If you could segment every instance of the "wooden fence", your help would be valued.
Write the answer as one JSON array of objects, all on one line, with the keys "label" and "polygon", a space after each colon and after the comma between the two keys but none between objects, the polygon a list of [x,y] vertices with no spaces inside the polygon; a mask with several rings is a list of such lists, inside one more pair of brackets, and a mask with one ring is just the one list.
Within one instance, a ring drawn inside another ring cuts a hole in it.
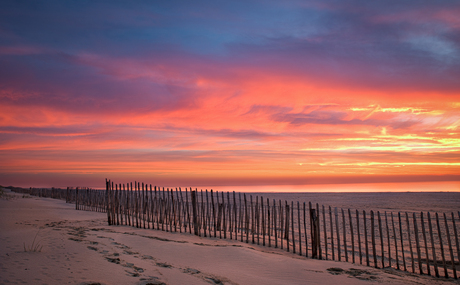
[{"label": "wooden fence", "polygon": [[83,188],[52,190],[43,190],[25,189],[28,194],[64,199],[68,202],[77,204],[75,209],[106,212],[109,225],[126,225],[139,228],[154,229],[172,232],[188,232],[199,236],[239,240],[243,242],[278,248],[297,254],[311,258],[343,261],[381,268],[389,267],[414,273],[457,279],[457,271],[460,267],[460,249],[457,225],[460,221],[460,212],[452,213],[364,211],[334,208],[318,204],[269,200],[257,195],[250,195],[245,193],[208,191],[176,188],[160,188],[138,182],[126,184],[116,184],[106,180],[106,191]]},{"label": "wooden fence", "polygon": [[460,254],[459,237],[456,226],[460,220],[460,213],[398,212],[362,211],[346,209],[340,209],[304,203],[270,200],[257,195],[248,195],[244,193],[204,191],[161,188],[137,182],[124,185],[107,181],[107,217],[109,225],[128,225],[140,228],[154,229],[173,232],[188,232],[200,236],[239,240],[243,242],[278,248],[297,254],[312,258],[343,261],[381,268],[391,267],[401,270],[430,275],[457,278]]},{"label": "wooden fence", "polygon": [[66,200],[66,203],[75,203],[76,210],[84,210],[102,212],[106,212],[107,206],[106,195],[106,191],[101,190],[97,190],[85,187],[76,187],[78,188],[67,187],[67,189],[55,188],[28,188],[10,187],[13,192],[28,194],[34,196]]}]

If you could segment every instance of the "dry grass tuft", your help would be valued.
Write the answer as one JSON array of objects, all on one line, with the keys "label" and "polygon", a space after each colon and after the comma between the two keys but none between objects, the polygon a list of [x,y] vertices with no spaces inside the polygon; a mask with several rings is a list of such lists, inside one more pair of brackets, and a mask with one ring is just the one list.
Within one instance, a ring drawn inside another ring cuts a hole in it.
[{"label": "dry grass tuft", "polygon": [[8,194],[5,192],[5,188],[1,186],[0,187],[0,199],[10,200],[15,198],[15,196],[10,194]]},{"label": "dry grass tuft", "polygon": [[25,242],[24,245],[24,252],[41,252],[43,245],[40,245],[40,242],[35,243],[37,237],[39,233],[40,229],[39,229],[36,234],[32,243],[30,246],[26,247]]}]

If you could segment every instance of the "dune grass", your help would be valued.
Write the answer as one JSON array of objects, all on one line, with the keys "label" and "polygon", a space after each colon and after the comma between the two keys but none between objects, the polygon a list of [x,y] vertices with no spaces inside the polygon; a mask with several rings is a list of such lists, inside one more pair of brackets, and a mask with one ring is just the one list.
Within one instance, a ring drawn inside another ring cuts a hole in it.
[{"label": "dune grass", "polygon": [[4,199],[9,200],[14,198],[16,196],[9,194],[7,194],[4,187],[2,186],[0,186],[0,199]]},{"label": "dune grass", "polygon": [[40,245],[40,244],[39,240],[36,244],[36,239],[39,233],[40,229],[37,232],[31,245],[26,247],[26,246],[24,241],[24,252],[41,252],[43,247],[43,245]]}]

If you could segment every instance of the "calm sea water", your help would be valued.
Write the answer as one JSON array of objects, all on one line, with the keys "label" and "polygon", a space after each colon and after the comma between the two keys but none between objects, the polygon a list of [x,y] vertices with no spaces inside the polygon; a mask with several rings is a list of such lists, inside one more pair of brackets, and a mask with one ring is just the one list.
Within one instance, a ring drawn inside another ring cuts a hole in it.
[{"label": "calm sea water", "polygon": [[310,202],[313,204],[349,209],[384,211],[389,211],[396,212],[400,211],[417,212],[423,211],[438,212],[453,212],[457,213],[460,209],[460,182],[427,182],[423,183],[390,183],[368,184],[322,185],[292,185],[270,186],[228,186],[206,187],[198,187],[198,190],[212,189],[215,191],[231,191],[246,193],[248,201],[252,194],[254,201],[256,196],[264,198],[264,203],[268,198],[272,204],[274,198],[278,204],[278,200],[285,201],[289,203],[299,201],[301,205]]}]

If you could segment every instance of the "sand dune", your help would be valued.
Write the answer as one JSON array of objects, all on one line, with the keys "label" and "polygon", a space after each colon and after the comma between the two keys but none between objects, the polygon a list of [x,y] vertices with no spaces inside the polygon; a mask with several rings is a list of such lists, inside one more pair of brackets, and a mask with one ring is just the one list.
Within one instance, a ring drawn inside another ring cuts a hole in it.
[{"label": "sand dune", "polygon": [[73,205],[57,200],[33,197],[7,192],[9,199],[0,199],[0,284],[7,284],[216,284],[375,284],[460,284],[457,280],[448,280],[416,275],[391,269],[375,269],[345,262],[323,261],[308,259],[276,249],[238,242],[239,241],[199,237],[193,235],[132,228],[127,226],[107,226],[105,213],[76,211]]}]

